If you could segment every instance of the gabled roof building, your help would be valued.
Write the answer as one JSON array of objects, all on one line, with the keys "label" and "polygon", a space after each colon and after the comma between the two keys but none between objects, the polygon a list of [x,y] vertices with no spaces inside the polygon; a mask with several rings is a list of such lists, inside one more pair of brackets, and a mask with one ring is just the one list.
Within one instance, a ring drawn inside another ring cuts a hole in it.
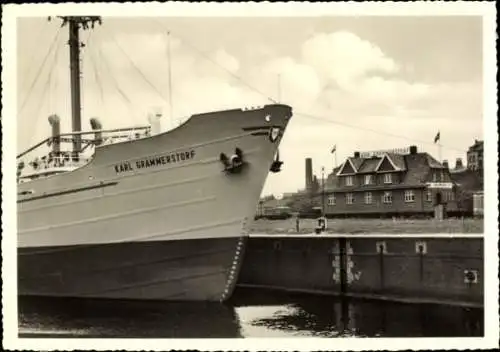
[{"label": "gabled roof building", "polygon": [[444,204],[447,213],[460,211],[456,201],[455,185],[450,175],[449,169],[426,152],[418,152],[416,145],[403,150],[359,153],[355,152],[353,156],[349,157],[328,176],[325,188],[326,206],[326,213],[332,215],[364,215],[381,216],[423,214],[433,214],[434,204]]}]

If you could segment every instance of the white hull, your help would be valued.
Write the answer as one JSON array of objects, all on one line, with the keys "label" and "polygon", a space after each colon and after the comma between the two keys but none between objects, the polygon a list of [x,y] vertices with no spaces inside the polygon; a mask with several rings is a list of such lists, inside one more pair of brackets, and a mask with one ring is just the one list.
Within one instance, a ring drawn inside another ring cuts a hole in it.
[{"label": "white hull", "polygon": [[[246,112],[236,111],[197,116],[176,130],[146,139],[105,146],[98,149],[94,160],[86,166],[72,172],[19,185],[19,191],[33,191],[30,195],[19,197],[18,212],[18,248],[65,245],[96,244],[136,241],[192,239],[230,237],[241,234],[246,219],[253,219],[257,203],[279,142],[271,143],[266,135],[252,135],[253,131],[244,131],[243,127],[266,126],[264,110],[254,110]],[[243,151],[248,167],[239,174],[226,174],[219,159],[220,152],[232,155],[236,146]],[[194,150],[194,156],[187,160],[139,169],[135,168],[136,162],[161,156]],[[270,125],[286,125],[285,113],[274,113]],[[133,171],[115,172],[115,166],[127,161],[134,167]],[[78,191],[49,197],[43,196],[74,190]],[[88,186],[97,188],[79,191]]]},{"label": "white hull", "polygon": [[[245,223],[253,219],[257,203],[282,135],[291,115],[291,108],[281,105],[271,105],[258,110],[235,110],[196,115],[178,128],[166,133],[143,139],[98,147],[93,160],[85,166],[67,173],[19,184],[18,189],[18,249],[30,252],[36,249],[53,251],[55,247],[121,244],[127,243],[236,238],[246,234]],[[231,157],[237,147],[242,150],[246,165],[240,173],[231,174],[226,172],[219,158],[222,152]],[[274,142],[268,135],[272,126],[280,126],[281,133]],[[149,165],[149,160],[154,160],[155,165]],[[265,120],[269,114],[270,121]]]}]

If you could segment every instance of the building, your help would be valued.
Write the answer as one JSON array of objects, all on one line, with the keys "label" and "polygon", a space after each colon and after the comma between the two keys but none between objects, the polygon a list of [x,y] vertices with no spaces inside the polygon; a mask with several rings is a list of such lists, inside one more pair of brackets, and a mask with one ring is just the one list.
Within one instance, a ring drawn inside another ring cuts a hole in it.
[{"label": "building", "polygon": [[460,210],[464,212],[467,215],[482,216],[483,198],[484,197],[483,190],[484,185],[483,174],[483,141],[475,140],[474,144],[468,149],[467,156],[467,167],[464,167],[462,160],[460,158],[456,160],[455,168],[450,170],[451,177],[456,186],[457,203]]},{"label": "building", "polygon": [[483,156],[484,142],[480,140],[475,140],[475,143],[471,146],[469,148],[467,152],[467,168],[474,171],[478,171],[482,172],[483,168]]},{"label": "building", "polygon": [[290,216],[292,210],[288,207],[288,203],[294,195],[293,193],[288,193],[283,195],[283,198],[279,199],[276,198],[272,195],[261,197],[257,205],[255,217],[256,218],[268,217],[273,218],[286,218]]},{"label": "building", "polygon": [[326,206],[326,213],[331,216],[395,216],[427,214],[431,216],[434,212],[435,205],[442,204],[448,214],[459,211],[455,197],[455,187],[448,168],[439,162],[426,152],[418,152],[416,145],[403,150],[380,151],[363,153],[355,152],[353,156],[348,158],[328,176],[325,188]]}]

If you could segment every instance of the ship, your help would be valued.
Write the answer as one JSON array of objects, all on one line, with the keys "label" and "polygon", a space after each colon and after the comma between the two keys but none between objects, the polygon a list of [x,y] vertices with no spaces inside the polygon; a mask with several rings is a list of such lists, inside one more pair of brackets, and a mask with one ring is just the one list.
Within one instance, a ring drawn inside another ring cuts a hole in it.
[{"label": "ship", "polygon": [[[105,129],[97,118],[90,119],[90,129],[82,132],[80,101],[80,46],[79,32],[101,22],[101,18],[94,16],[58,16],[69,29],[72,132],[61,133],[60,116],[52,115],[48,117],[52,132],[47,138],[17,155],[17,224],[18,296],[191,301],[226,301],[233,293],[244,256],[249,222],[253,220],[258,200],[269,172],[280,172],[283,162],[279,157],[279,146],[292,115],[292,107],[277,103],[254,108],[243,108],[194,114],[178,126],[163,133],[156,128],[159,116],[148,125],[128,128]],[[35,152],[42,148],[48,151],[42,156]]]}]

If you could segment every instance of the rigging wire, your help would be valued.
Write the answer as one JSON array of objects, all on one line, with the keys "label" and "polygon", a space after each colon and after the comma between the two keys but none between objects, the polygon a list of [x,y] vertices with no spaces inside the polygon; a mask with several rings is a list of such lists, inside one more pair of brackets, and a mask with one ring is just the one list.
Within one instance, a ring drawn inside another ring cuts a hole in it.
[{"label": "rigging wire", "polygon": [[[406,136],[394,134],[364,127],[357,126],[320,116],[302,112],[296,112],[295,114],[303,117],[325,122],[331,123],[350,128],[370,132],[377,134],[382,135],[409,140],[424,144],[433,145],[433,143],[410,138]],[[200,55],[220,68],[249,88],[267,99],[273,103],[277,103],[277,101],[269,97],[261,91],[244,81],[244,79],[234,73],[221,65],[208,54],[200,50],[184,38],[176,34],[176,36],[181,40],[189,47]],[[123,53],[127,58],[133,67],[140,75],[143,79],[160,97],[163,101],[167,102],[160,91],[154,85],[142,72],[116,39],[114,35],[110,32],[112,40],[115,44]],[[112,80],[117,90],[124,100],[129,104],[133,111],[132,103],[125,92],[119,86],[114,76],[110,74]],[[99,49],[101,60],[107,68],[107,71],[111,73],[110,66],[106,58],[103,54],[101,49]],[[48,52],[40,69],[30,89],[29,96],[34,85],[38,79],[41,69],[44,65],[48,55]],[[459,148],[442,146],[444,149],[454,150],[463,152],[465,150]],[[104,102],[102,85],[99,80],[98,85],[100,89],[101,99]],[[59,29],[49,50],[50,52],[60,32]],[[165,28],[162,23],[155,19],[155,21],[163,30]],[[91,58],[94,69],[96,65],[93,58]],[[96,82],[98,79],[97,71],[95,68]],[[170,37],[171,31],[167,29],[166,32]],[[87,44],[90,39],[90,33],[87,39]],[[21,111],[25,104],[24,102]]]},{"label": "rigging wire", "polygon": [[116,89],[121,96],[129,106],[131,113],[132,111],[132,116],[134,116],[134,109],[133,105],[131,101],[127,95],[120,87],[111,69],[111,66],[108,61],[101,48],[99,46],[99,50],[101,61],[104,65],[105,70],[108,72],[112,82],[114,85]]},{"label": "rigging wire", "polygon": [[[364,131],[395,138],[403,139],[423,144],[432,145],[436,145],[432,142],[426,141],[410,138],[406,136],[385,132],[369,128],[353,125],[343,122],[320,116],[302,112],[294,112],[294,115],[297,115],[316,120],[320,121],[334,124],[350,128]],[[453,147],[446,147],[442,145],[441,147],[445,149],[459,151],[464,153],[464,149]]]},{"label": "rigging wire", "polygon": [[[36,53],[38,52],[37,48],[35,47],[29,60],[28,61],[29,65],[28,66],[28,71],[26,72],[26,76],[21,86],[24,87],[27,85],[29,76],[34,65],[34,61],[35,57],[37,57]],[[41,45],[42,43],[41,39],[47,30],[47,29],[51,27],[47,25],[47,21],[43,21],[41,30],[38,33],[35,43]]]},{"label": "rigging wire", "polygon": [[[60,47],[57,47],[54,53],[53,60],[50,65],[49,72],[42,88],[42,94],[41,94],[37,105],[35,110],[37,114],[33,126],[31,134],[29,140],[32,144],[37,128],[37,126],[40,120],[40,115],[42,111],[42,107],[44,104],[48,99],[49,110],[50,108],[50,92],[52,79],[52,75],[56,67],[58,60],[58,55]],[[48,96],[47,100],[45,99]]]},{"label": "rigging wire", "polygon": [[49,56],[53,49],[61,32],[61,27],[59,27],[47,52],[39,68],[31,85],[19,110],[19,113],[23,111],[30,96],[33,91],[33,89],[37,82]]},{"label": "rigging wire", "polygon": [[97,61],[96,63],[95,55],[96,55],[94,50],[90,50],[89,57],[90,57],[91,65],[94,74],[94,78],[97,85],[99,91],[99,95],[102,108],[105,109],[104,95],[103,88],[100,76],[98,70]]},{"label": "rigging wire", "polygon": [[[300,115],[304,117],[321,121],[335,124],[354,129],[356,129],[397,138],[403,139],[429,145],[434,145],[434,143],[410,138],[406,136],[389,133],[373,129],[353,125],[331,119],[307,113],[295,112],[295,115]],[[224,67],[218,63],[207,54],[197,48],[184,38],[176,34],[176,37],[183,41],[188,46],[202,56],[221,68],[233,77],[257,93],[274,103],[278,103],[277,101],[267,96],[264,93],[247,83],[239,76]],[[156,19],[153,20],[170,35],[171,31],[163,26],[163,24]],[[441,146],[445,149],[463,152],[465,150],[458,148]],[[321,92],[323,92],[328,86],[328,84],[322,88]],[[280,86],[278,90],[282,90]]]},{"label": "rigging wire", "polygon": [[128,59],[132,66],[139,74],[143,79],[156,93],[162,100],[168,104],[168,102],[164,97],[162,93],[159,90],[143,73],[137,66],[136,64],[123,48],[116,39],[115,35],[109,31],[110,33],[111,38],[115,44],[125,56]]},{"label": "rigging wire", "polygon": [[[351,128],[388,136],[407,140],[430,145],[434,145],[434,143],[410,138],[406,136],[394,134],[389,133],[377,130],[353,125],[342,122],[319,116],[310,114],[309,113],[295,112],[295,115],[300,115],[304,117],[321,121],[335,124],[340,125]],[[220,67],[225,71],[248,87],[257,93],[261,95],[269,100],[274,103],[278,103],[273,99],[268,97],[263,93],[259,90],[246,83],[243,79],[234,73],[219,64],[207,54],[198,49],[183,38],[176,34],[176,36],[195,51],[216,65]],[[445,149],[459,151],[463,152],[464,150],[459,148],[453,147],[449,147],[441,146]],[[156,19],[155,20],[164,30],[163,24]],[[325,85],[322,89],[323,92],[329,85]],[[171,31],[167,29],[167,32],[170,36]]]},{"label": "rigging wire", "polygon": [[[62,46],[57,46],[55,51],[53,63],[49,73],[49,81],[48,98],[48,102],[49,110],[51,110],[52,106],[55,106],[56,104],[54,101],[54,105],[52,105],[53,101],[52,100],[52,91],[54,91],[56,96],[57,94],[57,89],[58,83],[57,74],[59,59],[59,54],[61,47]],[[54,79],[53,76],[54,72],[56,73]],[[54,87],[52,88],[53,83],[54,81]]]},{"label": "rigging wire", "polygon": [[[223,70],[244,85],[251,90],[261,95],[274,104],[278,102],[274,99],[269,97],[264,93],[243,80],[242,78],[234,73],[230,70],[221,65],[208,54],[200,50],[184,38],[177,34],[174,35],[181,40],[186,45],[203,57],[217,66]],[[170,34],[173,32],[164,26],[159,20],[153,19],[163,30]]]}]

